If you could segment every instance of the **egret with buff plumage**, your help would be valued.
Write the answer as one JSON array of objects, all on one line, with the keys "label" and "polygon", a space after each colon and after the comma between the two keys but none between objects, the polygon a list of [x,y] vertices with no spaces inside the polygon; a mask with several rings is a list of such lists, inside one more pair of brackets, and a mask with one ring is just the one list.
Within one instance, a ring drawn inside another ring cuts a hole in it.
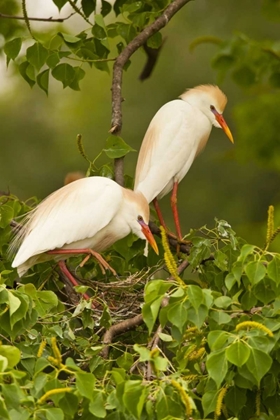
[{"label": "egret with buff plumage", "polygon": [[77,180],[59,189],[49,196],[27,215],[21,228],[15,236],[10,247],[11,251],[18,250],[11,266],[16,267],[20,277],[24,275],[30,268],[36,264],[52,259],[59,261],[60,267],[74,285],[78,284],[66,267],[64,260],[73,254],[85,253],[95,257],[103,270],[107,269],[116,274],[115,270],[105,261],[100,252],[111,246],[115,242],[132,232],[140,238],[148,241],[157,254],[158,252],[157,244],[148,226],[149,218],[149,205],[142,193],[123,188],[115,182],[107,178],[96,176]]},{"label": "egret with buff plumage", "polygon": [[222,114],[228,101],[225,95],[216,85],[201,85],[188,90],[180,96],[181,99],[171,101],[162,106],[153,118],[144,137],[139,154],[136,169],[134,191],[143,193],[149,203],[153,202],[161,225],[166,229],[166,225],[159,207],[158,200],[164,196],[172,190],[171,199],[171,206],[178,239],[182,241],[182,236],[177,206],[177,197],[178,185],[189,170],[194,160],[205,147],[213,127],[222,128],[232,143],[234,142],[231,132]]}]

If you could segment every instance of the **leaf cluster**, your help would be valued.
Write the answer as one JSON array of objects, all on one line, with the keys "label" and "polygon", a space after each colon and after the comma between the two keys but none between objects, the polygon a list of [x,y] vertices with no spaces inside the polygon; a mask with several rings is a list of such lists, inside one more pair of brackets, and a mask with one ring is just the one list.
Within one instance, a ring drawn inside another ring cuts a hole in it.
[{"label": "leaf cluster", "polygon": [[[277,416],[279,412],[279,342],[280,326],[279,309],[280,255],[248,244],[236,235],[227,221],[217,220],[212,230],[206,227],[190,232],[188,237],[193,243],[188,260],[189,268],[181,279],[164,279],[158,272],[159,267],[163,267],[163,250],[159,242],[161,253],[159,261],[153,253],[148,256],[148,261],[142,256],[143,244],[132,237],[125,238],[106,252],[106,258],[118,272],[119,280],[109,276],[104,278],[94,261],[89,261],[84,268],[78,268],[80,259],[74,258],[69,261],[77,276],[88,286],[76,287],[76,293],[88,293],[93,297],[89,300],[74,301],[64,287],[54,263],[50,262],[38,265],[19,283],[6,252],[10,234],[10,221],[26,212],[28,205],[10,196],[1,198],[0,215],[0,239],[2,254],[0,265],[0,332],[2,339],[0,350],[1,389],[0,414],[2,419],[74,419],[80,417],[87,419],[121,419],[222,418],[236,417],[246,420],[257,414]],[[130,331],[124,330],[110,345],[109,357],[104,359],[101,352],[103,335],[112,325],[142,314],[144,323]],[[270,228],[272,223],[270,211]]]},{"label": "leaf cluster", "polygon": [[[32,30],[32,21],[28,21],[27,15],[25,32],[29,27],[31,32],[20,36],[12,36],[11,40],[8,33],[4,47],[4,52],[6,56],[7,66],[12,60],[17,67],[20,73],[27,83],[32,87],[36,84],[48,94],[50,77],[60,81],[64,88],[69,87],[74,90],[80,90],[80,81],[84,78],[86,73],[84,69],[85,65],[93,66],[99,70],[109,72],[109,62],[114,61],[116,57],[135,36],[156,19],[160,13],[171,1],[165,0],[160,0],[148,2],[139,1],[138,2],[119,0],[114,3],[113,10],[111,4],[106,1],[102,0],[100,13],[96,13],[97,6],[96,1],[88,0],[82,0],[80,5],[71,0],[53,0],[60,11],[66,4],[71,6],[75,15],[79,15],[84,21],[85,29],[75,35],[62,31],[60,27],[48,34],[35,34]],[[157,33],[148,39],[148,46],[152,48],[159,48],[162,42],[161,33]],[[111,9],[115,16],[113,23],[107,18],[105,23],[105,17],[111,13]],[[32,45],[26,48],[27,40],[29,45],[32,39]]]}]

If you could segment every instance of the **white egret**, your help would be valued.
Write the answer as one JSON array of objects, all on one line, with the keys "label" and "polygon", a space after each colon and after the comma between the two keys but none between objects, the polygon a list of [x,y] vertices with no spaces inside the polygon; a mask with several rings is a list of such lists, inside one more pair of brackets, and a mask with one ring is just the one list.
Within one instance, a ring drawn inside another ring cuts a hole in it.
[{"label": "white egret", "polygon": [[201,85],[188,90],[180,96],[181,99],[171,101],[162,106],[153,118],[148,128],[142,143],[137,162],[134,191],[143,193],[149,203],[153,201],[161,224],[167,229],[157,201],[172,190],[171,205],[178,239],[182,240],[182,236],[177,207],[177,192],[179,183],[189,170],[195,158],[204,148],[208,140],[213,125],[222,129],[233,144],[233,137],[222,115],[227,102],[226,96],[217,86],[209,85]]},{"label": "white egret", "polygon": [[142,239],[146,239],[158,254],[157,245],[148,225],[149,219],[149,205],[141,192],[136,192],[123,188],[113,181],[107,178],[95,176],[74,181],[51,194],[26,216],[22,228],[18,231],[10,246],[11,251],[18,249],[11,267],[16,267],[20,278],[34,265],[52,259],[59,261],[60,268],[68,277],[71,282],[76,285],[76,281],[67,268],[63,260],[74,254],[86,253],[95,257],[99,263],[103,272],[105,268],[116,274],[115,270],[105,261],[99,253],[110,246],[115,242],[132,232]]}]

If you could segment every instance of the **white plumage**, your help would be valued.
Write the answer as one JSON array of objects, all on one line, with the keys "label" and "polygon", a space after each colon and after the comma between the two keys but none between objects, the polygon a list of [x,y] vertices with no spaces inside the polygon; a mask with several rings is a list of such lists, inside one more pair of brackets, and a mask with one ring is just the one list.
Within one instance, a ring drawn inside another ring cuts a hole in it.
[{"label": "white plumage", "polygon": [[[189,170],[195,158],[204,148],[208,140],[213,125],[223,129],[233,143],[233,137],[222,115],[224,109],[227,102],[226,96],[217,86],[207,85],[201,85],[187,91],[181,95],[181,99],[171,101],[161,107],[152,120],[143,139],[137,163],[134,190],[143,193],[149,202],[162,197],[172,190],[175,185],[179,183]],[[175,219],[177,233],[180,233],[180,229]]]},{"label": "white plumage", "polygon": [[20,277],[34,264],[51,259],[66,259],[67,255],[56,256],[47,254],[48,251],[59,249],[84,249],[89,248],[99,252],[107,248],[115,242],[132,232],[142,239],[147,239],[157,253],[156,243],[148,227],[149,217],[149,207],[147,201],[140,192],[136,192],[123,188],[110,179],[102,177],[91,177],[78,180],[67,185],[56,191],[39,204],[36,208],[27,215],[23,227],[12,241],[11,250],[19,248],[12,264],[13,267],[17,267]]}]

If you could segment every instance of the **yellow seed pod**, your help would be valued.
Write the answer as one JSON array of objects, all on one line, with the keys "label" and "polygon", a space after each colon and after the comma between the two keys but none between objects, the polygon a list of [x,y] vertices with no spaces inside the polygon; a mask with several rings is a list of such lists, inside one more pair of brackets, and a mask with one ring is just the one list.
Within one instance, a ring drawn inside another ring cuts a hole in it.
[{"label": "yellow seed pod", "polygon": [[181,385],[181,384],[176,381],[172,379],[171,381],[171,385],[177,390],[186,409],[186,416],[189,417],[191,416],[192,412],[192,408],[190,398],[189,396]]},{"label": "yellow seed pod", "polygon": [[38,400],[38,404],[42,404],[43,403],[49,398],[53,395],[54,395],[67,392],[72,392],[73,390],[72,388],[68,387],[64,388],[61,388],[55,389],[48,391]]},{"label": "yellow seed pod", "polygon": [[252,321],[246,321],[239,323],[236,327],[236,331],[247,328],[255,328],[260,330],[266,333],[268,336],[273,337],[273,332],[268,328],[262,324],[258,322]]},{"label": "yellow seed pod", "polygon": [[215,411],[215,415],[217,415],[219,417],[221,415],[223,400],[228,389],[228,387],[226,386],[222,388],[221,389],[218,395]]},{"label": "yellow seed pod", "polygon": [[37,356],[39,359],[42,355],[47,343],[46,340],[42,340],[41,344],[40,344],[37,354]]},{"label": "yellow seed pod", "polygon": [[62,358],[61,353],[57,345],[56,339],[57,338],[53,337],[51,339],[51,346],[55,357],[58,361],[60,365],[62,362]]}]

